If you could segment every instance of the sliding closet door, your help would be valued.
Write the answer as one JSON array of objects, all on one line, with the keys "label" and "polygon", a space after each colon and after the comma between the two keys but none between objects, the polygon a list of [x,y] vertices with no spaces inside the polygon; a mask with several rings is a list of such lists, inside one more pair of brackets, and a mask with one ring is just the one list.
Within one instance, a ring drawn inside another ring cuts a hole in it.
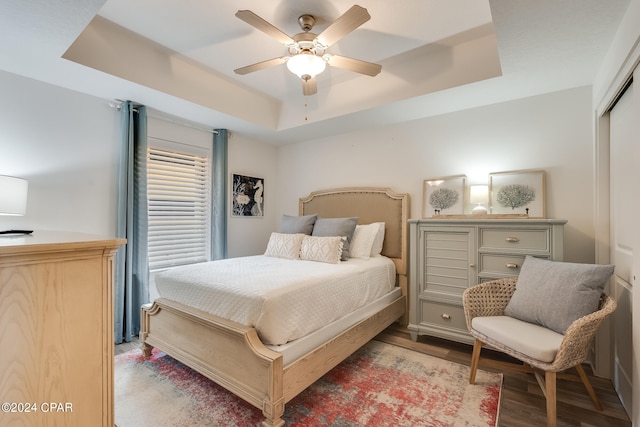
[{"label": "sliding closet door", "polygon": [[611,263],[616,265],[614,280],[611,291],[618,303],[618,307],[613,316],[613,382],[627,412],[632,415],[632,379],[633,371],[632,329],[633,283],[640,272],[633,266],[640,254],[638,244],[639,226],[638,219],[639,196],[638,185],[640,176],[638,157],[640,151],[637,127],[640,120],[636,112],[638,109],[634,101],[633,84],[623,94],[610,112],[610,214],[611,222],[610,237]]}]

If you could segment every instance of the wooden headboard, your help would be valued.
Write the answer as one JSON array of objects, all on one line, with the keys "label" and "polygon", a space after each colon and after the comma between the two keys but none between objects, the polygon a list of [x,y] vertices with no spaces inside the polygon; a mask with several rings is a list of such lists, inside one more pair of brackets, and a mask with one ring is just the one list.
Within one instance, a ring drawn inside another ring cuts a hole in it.
[{"label": "wooden headboard", "polygon": [[299,215],[316,214],[320,217],[334,218],[339,217],[359,217],[358,223],[363,225],[375,222],[385,222],[385,236],[382,254],[392,259],[396,265],[397,275],[407,276],[407,223],[409,208],[409,193],[395,193],[387,188],[351,187],[312,192],[309,196],[299,199]]}]

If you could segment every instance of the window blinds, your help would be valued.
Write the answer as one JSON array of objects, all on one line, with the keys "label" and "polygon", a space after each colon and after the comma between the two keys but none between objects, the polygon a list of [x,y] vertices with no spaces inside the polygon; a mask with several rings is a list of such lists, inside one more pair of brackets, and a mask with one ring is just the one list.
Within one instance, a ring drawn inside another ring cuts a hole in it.
[{"label": "window blinds", "polygon": [[210,169],[208,156],[156,148],[149,146],[147,167],[148,185],[147,189],[148,205],[148,232],[149,266],[151,271],[181,265],[209,260],[211,188]]}]

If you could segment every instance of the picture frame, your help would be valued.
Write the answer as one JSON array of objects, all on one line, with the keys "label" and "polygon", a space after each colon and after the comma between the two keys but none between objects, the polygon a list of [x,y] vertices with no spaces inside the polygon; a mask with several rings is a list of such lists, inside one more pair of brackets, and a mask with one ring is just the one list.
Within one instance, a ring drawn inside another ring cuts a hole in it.
[{"label": "picture frame", "polygon": [[545,171],[541,170],[529,170],[525,171],[514,171],[491,173],[489,177],[490,213],[494,215],[510,215],[525,216],[531,218],[546,218],[545,186],[546,184]]},{"label": "picture frame", "polygon": [[262,178],[238,174],[233,173],[232,176],[232,186],[231,215],[235,217],[264,217],[264,179]]},{"label": "picture frame", "polygon": [[465,187],[467,178],[465,174],[445,177],[426,179],[423,184],[423,218],[437,217],[439,215],[458,215],[463,214],[466,203]]}]

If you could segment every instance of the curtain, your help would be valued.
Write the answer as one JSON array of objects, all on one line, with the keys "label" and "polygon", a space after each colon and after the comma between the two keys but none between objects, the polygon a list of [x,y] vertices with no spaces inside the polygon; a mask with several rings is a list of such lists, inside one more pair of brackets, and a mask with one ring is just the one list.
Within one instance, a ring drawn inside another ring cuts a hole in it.
[{"label": "curtain", "polygon": [[147,116],[145,107],[126,100],[121,107],[122,139],[118,188],[117,236],[127,238],[127,243],[119,249],[116,255],[114,290],[114,335],[116,344],[129,341],[140,332],[140,306],[149,302],[149,273],[147,251],[147,206],[146,187]]},{"label": "curtain", "polygon": [[228,130],[224,129],[216,129],[213,134],[213,164],[212,179],[213,183],[212,188],[212,206],[211,210],[212,216],[211,222],[212,226],[211,251],[211,256],[213,260],[223,259],[227,257],[227,226],[226,222],[227,204],[226,190],[227,186]]}]

